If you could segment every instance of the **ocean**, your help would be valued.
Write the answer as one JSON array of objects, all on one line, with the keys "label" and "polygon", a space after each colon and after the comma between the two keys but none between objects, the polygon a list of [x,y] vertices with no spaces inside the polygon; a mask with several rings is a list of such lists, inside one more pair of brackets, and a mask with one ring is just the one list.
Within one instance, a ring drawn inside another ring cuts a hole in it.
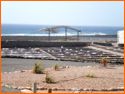
[{"label": "ocean", "polygon": [[[42,31],[39,30],[43,29],[47,27],[52,27],[48,25],[49,26],[45,25],[26,25],[22,24],[24,25],[18,24],[2,24],[2,36],[48,36],[48,32]],[[85,36],[94,35],[116,35],[118,31],[123,30],[123,27],[102,27],[98,26],[100,27],[96,26],[71,26],[71,27],[81,30],[80,35],[87,35]],[[51,36],[64,36],[65,34],[64,29],[58,29],[56,33],[52,33]],[[72,30],[68,30],[68,36],[74,35],[78,34]]]}]

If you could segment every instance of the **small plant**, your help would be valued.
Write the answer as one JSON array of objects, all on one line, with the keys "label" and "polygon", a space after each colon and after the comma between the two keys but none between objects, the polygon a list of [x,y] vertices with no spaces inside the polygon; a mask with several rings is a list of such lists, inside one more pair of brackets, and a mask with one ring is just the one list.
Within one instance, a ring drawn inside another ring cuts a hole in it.
[{"label": "small plant", "polygon": [[59,65],[57,64],[55,64],[54,67],[55,70],[59,70]]},{"label": "small plant", "polygon": [[42,65],[40,64],[42,63],[37,62],[39,63],[35,63],[33,70],[33,73],[39,74],[43,74],[44,73],[44,69]]},{"label": "small plant", "polygon": [[86,77],[91,78],[95,78],[97,77],[93,74],[87,74]]},{"label": "small plant", "polygon": [[47,74],[46,73],[46,78],[45,79],[46,83],[51,83],[49,84],[56,83],[52,77]]},{"label": "small plant", "polygon": [[102,58],[101,61],[101,65],[102,63],[104,67],[106,67],[108,62],[108,59],[106,58]]}]

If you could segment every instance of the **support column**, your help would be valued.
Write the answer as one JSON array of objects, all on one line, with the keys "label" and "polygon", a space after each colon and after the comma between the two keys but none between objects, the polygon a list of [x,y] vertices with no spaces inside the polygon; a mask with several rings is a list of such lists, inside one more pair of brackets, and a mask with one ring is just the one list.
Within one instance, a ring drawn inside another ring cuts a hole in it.
[{"label": "support column", "polygon": [[67,42],[67,27],[65,27],[65,39]]},{"label": "support column", "polygon": [[51,31],[49,29],[48,34],[48,39],[50,42],[50,33]]},{"label": "support column", "polygon": [[79,41],[79,31],[77,31],[77,41]]}]

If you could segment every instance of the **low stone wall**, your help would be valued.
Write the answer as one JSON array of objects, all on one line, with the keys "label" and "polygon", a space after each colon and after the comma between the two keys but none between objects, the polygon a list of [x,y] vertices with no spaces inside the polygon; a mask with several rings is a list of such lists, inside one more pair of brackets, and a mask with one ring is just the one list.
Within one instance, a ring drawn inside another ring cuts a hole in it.
[{"label": "low stone wall", "polygon": [[63,45],[65,47],[73,47],[80,46],[78,47],[82,46],[81,47],[90,45],[90,43],[88,42],[48,42],[34,41],[2,41],[2,48],[14,48],[15,47],[20,48],[35,47],[59,47]]},{"label": "low stone wall", "polygon": [[110,46],[108,47],[113,46],[112,43],[105,43],[95,42],[93,43],[98,45],[105,46]]}]

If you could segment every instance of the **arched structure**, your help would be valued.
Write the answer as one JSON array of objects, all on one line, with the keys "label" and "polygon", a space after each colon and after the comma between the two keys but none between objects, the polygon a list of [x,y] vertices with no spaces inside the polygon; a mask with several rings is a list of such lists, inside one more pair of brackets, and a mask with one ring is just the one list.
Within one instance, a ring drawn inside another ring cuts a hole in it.
[{"label": "arched structure", "polygon": [[50,40],[50,35],[51,33],[55,33],[58,32],[57,29],[64,28],[65,30],[65,40],[67,40],[68,34],[67,36],[68,29],[72,30],[77,32],[77,40],[79,40],[79,32],[80,32],[82,31],[75,28],[73,28],[69,26],[54,26],[52,27],[47,28],[39,30],[42,31],[47,31],[48,33],[48,40]]}]

